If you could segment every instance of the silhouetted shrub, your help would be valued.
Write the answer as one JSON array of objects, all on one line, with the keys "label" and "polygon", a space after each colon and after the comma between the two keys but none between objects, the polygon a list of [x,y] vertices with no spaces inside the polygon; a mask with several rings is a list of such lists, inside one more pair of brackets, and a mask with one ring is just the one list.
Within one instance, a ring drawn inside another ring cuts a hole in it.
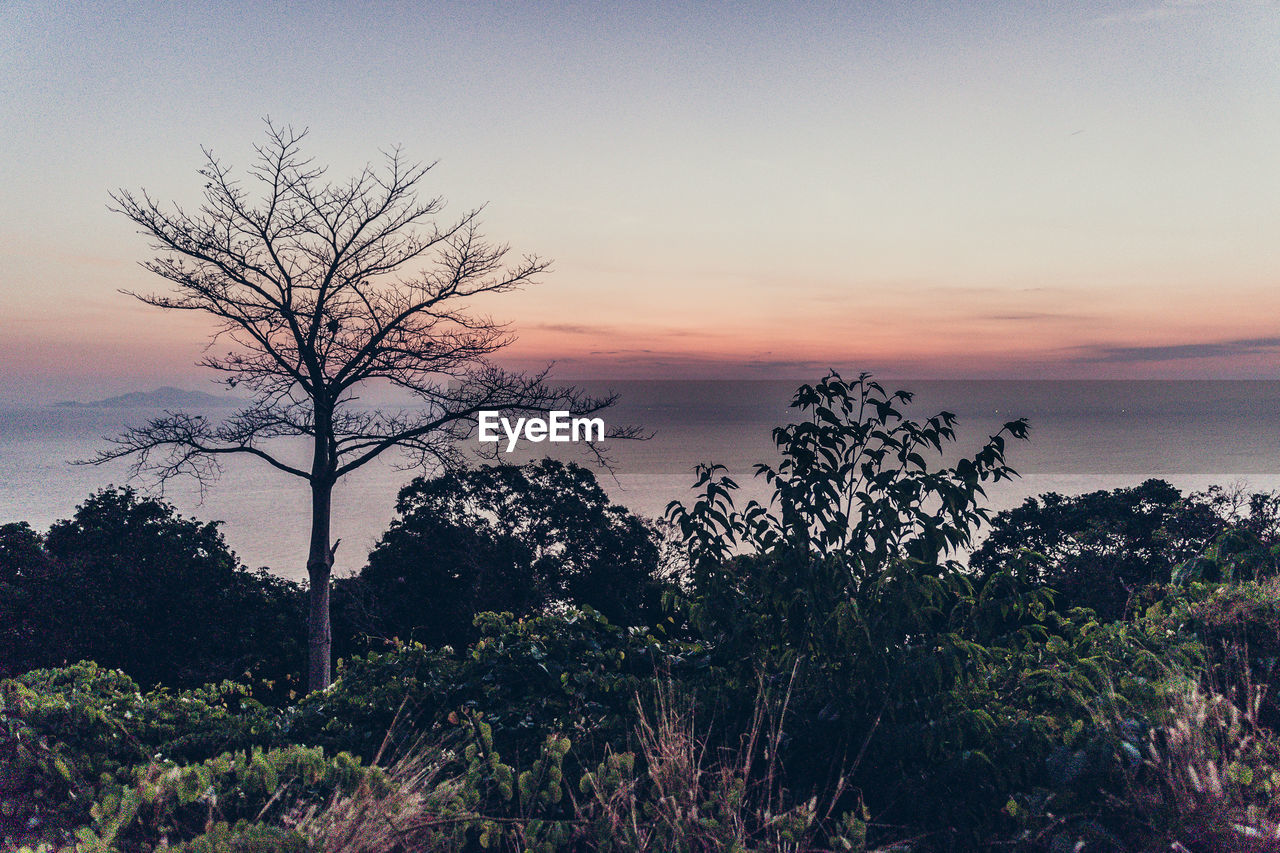
[{"label": "silhouetted shrub", "polygon": [[[955,439],[955,416],[947,411],[917,422],[900,411],[912,399],[908,392],[889,393],[865,374],[850,382],[833,373],[814,386],[801,386],[791,404],[800,418],[772,432],[782,460],[755,468],[772,489],[769,503],[734,507],[736,485],[718,466],[702,466],[696,488],[702,492],[690,508],[673,502],[668,515],[685,536],[691,566],[692,592],[680,603],[719,664],[736,674],[736,688],[744,694],[753,688],[757,670],[774,679],[798,670],[785,761],[788,771],[819,788],[847,771],[873,810],[897,803],[899,819],[966,822],[995,796],[989,786],[973,784],[990,773],[981,746],[989,743],[990,720],[972,708],[957,707],[956,691],[981,674],[992,642],[1044,617],[1044,599],[1010,585],[975,588],[956,559],[988,515],[982,503],[984,485],[1013,476],[1005,459],[1006,439],[1026,437],[1026,422],[1014,421],[950,467],[940,464],[943,448]],[[748,695],[740,695],[736,708],[749,707]]]},{"label": "silhouetted shrub", "polygon": [[522,466],[486,466],[413,481],[399,493],[398,515],[369,556],[368,563],[355,579],[337,582],[339,631],[434,644],[464,645],[477,636],[471,622],[480,611],[510,612],[520,617],[549,612],[559,606],[588,606],[618,625],[643,625],[656,619],[659,611],[659,553],[655,532],[639,518],[610,501],[588,469],[548,459]]},{"label": "silhouetted shrub", "polygon": [[0,613],[6,617],[0,633],[0,676],[87,659],[106,667],[123,669],[142,685],[192,686],[231,678],[273,683],[267,692],[281,693],[301,660],[301,595],[298,586],[264,571],[248,572],[227,547],[216,522],[203,523],[179,516],[171,505],[124,488],[108,488],[86,499],[71,519],[56,522],[43,537],[22,524],[0,527]]},{"label": "silhouetted shrub", "polygon": [[1048,586],[1058,594],[1060,608],[1089,607],[1106,620],[1122,618],[1141,600],[1139,594],[1146,585],[1168,583],[1177,565],[1201,556],[1224,530],[1232,528],[1274,537],[1274,504],[1259,494],[1246,515],[1240,501],[1221,488],[1187,497],[1164,480],[1150,479],[1138,486],[1066,497],[1053,492],[1025,500],[1021,506],[996,514],[989,534],[968,562],[982,576],[1001,571],[1013,571],[1026,583]]}]

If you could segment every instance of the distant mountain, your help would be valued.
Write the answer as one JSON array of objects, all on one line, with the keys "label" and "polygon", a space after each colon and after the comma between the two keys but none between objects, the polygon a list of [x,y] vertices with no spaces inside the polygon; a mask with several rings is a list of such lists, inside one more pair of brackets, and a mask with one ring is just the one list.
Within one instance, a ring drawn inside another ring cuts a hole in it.
[{"label": "distant mountain", "polygon": [[133,392],[92,402],[64,401],[53,404],[62,407],[87,408],[197,408],[220,407],[239,405],[242,401],[236,398],[215,395],[166,386],[147,392]]}]

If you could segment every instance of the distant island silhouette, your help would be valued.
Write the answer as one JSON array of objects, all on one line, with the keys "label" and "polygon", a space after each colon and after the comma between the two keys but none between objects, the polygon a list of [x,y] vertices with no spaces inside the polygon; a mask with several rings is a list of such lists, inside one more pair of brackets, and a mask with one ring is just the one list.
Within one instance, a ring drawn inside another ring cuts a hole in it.
[{"label": "distant island silhouette", "polygon": [[136,391],[92,402],[62,401],[53,404],[59,407],[82,408],[114,408],[151,407],[156,408],[187,407],[232,406],[242,403],[239,399],[177,388],[170,386],[164,386],[148,392]]}]

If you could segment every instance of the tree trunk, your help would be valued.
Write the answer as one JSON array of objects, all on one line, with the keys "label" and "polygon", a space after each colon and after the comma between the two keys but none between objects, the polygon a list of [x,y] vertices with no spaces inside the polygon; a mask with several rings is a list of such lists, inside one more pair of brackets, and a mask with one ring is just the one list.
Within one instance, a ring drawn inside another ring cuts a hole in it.
[{"label": "tree trunk", "polygon": [[307,567],[309,579],[308,608],[308,690],[313,691],[327,688],[331,682],[331,665],[330,578],[334,556],[330,543],[331,503],[333,483],[324,478],[312,481],[312,517],[309,553]]}]

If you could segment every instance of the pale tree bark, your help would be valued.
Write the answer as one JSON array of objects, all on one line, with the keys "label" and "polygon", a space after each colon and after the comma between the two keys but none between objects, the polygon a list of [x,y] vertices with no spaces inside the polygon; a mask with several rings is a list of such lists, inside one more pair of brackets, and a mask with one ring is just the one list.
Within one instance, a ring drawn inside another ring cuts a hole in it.
[{"label": "pale tree bark", "polygon": [[[308,483],[312,501],[308,557],[308,684],[312,690],[329,686],[332,641],[329,614],[329,585],[335,551],[331,528],[333,490],[342,477],[392,449],[407,454],[409,465],[432,468],[463,464],[461,444],[473,434],[478,413],[487,409],[513,414],[559,409],[586,415],[613,404],[614,396],[590,397],[573,388],[549,385],[547,369],[533,374],[508,373],[489,358],[513,340],[509,327],[467,310],[471,298],[511,291],[533,283],[549,266],[535,255],[507,264],[508,247],[489,243],[480,235],[478,208],[442,226],[437,220],[443,201],[419,198],[419,186],[432,167],[405,162],[397,148],[387,153],[381,170],[369,166],[347,181],[332,181],[300,151],[304,134],[267,122],[267,137],[246,175],[256,197],[210,152],[206,151],[204,201],[196,212],[124,190],[113,194],[114,208],[136,224],[158,254],[142,266],[169,282],[167,293],[130,294],[157,308],[207,313],[219,323],[203,365],[220,374],[222,383],[253,395],[245,408],[217,424],[200,415],[174,411],[119,436],[90,463],[132,457],[136,474],[151,473],[161,480],[187,474],[204,484],[221,473],[220,459],[247,455]],[[369,409],[358,404],[360,388],[378,382],[408,392],[415,404],[393,409]],[[275,439],[305,436],[313,450],[309,468],[278,455]],[[610,437],[635,437],[635,429],[614,429]]]}]

